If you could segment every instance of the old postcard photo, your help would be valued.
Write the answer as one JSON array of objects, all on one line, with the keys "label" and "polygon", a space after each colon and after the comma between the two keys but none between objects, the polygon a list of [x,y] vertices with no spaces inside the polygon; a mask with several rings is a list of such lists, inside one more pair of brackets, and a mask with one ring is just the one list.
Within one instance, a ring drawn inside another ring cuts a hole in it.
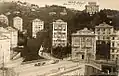
[{"label": "old postcard photo", "polygon": [[0,76],[119,76],[119,0],[0,0]]}]

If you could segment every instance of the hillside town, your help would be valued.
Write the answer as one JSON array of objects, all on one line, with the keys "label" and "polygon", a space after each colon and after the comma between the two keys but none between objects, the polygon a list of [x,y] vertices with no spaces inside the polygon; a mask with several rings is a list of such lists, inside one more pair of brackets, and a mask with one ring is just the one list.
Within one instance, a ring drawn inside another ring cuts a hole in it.
[{"label": "hillside town", "polygon": [[[101,76],[119,76],[119,29],[115,26],[117,26],[112,19],[112,17],[115,17],[115,14],[110,16],[110,15],[106,16],[99,9],[101,7],[95,2],[88,2],[88,3],[85,7],[85,9],[81,12],[84,13],[80,15],[81,11],[72,10],[73,14],[69,14],[69,10],[63,7],[61,12],[60,10],[58,16],[60,17],[54,16],[56,15],[58,10],[56,11],[51,11],[45,16],[49,16],[45,21],[45,18],[41,16],[36,16],[39,12],[38,10],[38,13],[34,12],[39,8],[37,5],[32,5],[18,1],[19,2],[13,2],[13,4],[19,5],[18,9],[23,9],[19,6],[22,6],[31,9],[31,13],[32,15],[30,19],[30,14],[24,11],[12,10],[12,13],[9,9],[8,12],[4,13],[0,11],[0,76],[66,76]],[[74,11],[76,14],[75,18],[76,17],[77,19],[72,20],[74,15]],[[46,6],[47,7],[40,10],[44,11],[44,9],[49,8],[50,6]],[[90,20],[93,16],[96,17],[92,21]],[[56,8],[55,4],[54,7],[52,6],[50,7],[54,8],[57,9]],[[97,13],[99,13],[100,17],[99,19],[99,17]],[[80,17],[83,19],[78,19],[78,17]],[[2,5],[5,5],[4,1]],[[71,15],[68,18],[67,15]],[[15,7],[12,5],[14,8],[18,8],[16,7]],[[32,6],[32,8],[28,7]],[[99,20],[100,18],[100,22],[98,22]],[[70,22],[73,21],[75,22]]]}]

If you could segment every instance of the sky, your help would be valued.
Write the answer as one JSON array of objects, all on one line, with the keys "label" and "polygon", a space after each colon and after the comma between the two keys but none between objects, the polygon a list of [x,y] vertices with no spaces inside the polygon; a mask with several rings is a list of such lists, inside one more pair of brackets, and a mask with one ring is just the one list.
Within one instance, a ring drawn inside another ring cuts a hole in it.
[{"label": "sky", "polygon": [[[100,9],[105,9],[103,8],[109,9],[107,8],[114,10],[119,10],[119,0],[21,0],[19,1],[25,2],[29,2],[30,3],[40,5],[38,6],[42,7],[46,5],[54,5],[52,4],[58,5],[65,6],[69,8],[73,8],[79,10],[83,10],[85,5],[85,3],[86,5],[88,1],[90,1],[97,2],[100,7]],[[76,1],[74,2],[82,3],[82,5],[76,4],[69,3],[71,4],[69,5],[65,5],[67,4],[72,1]],[[5,0],[7,1],[11,1],[12,0]],[[14,0],[12,1],[17,1],[18,0]]]}]

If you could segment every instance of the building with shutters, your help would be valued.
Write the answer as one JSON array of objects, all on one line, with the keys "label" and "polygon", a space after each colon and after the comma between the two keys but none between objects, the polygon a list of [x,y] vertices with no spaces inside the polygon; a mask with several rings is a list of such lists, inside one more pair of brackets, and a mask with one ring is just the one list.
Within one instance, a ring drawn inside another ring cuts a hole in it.
[{"label": "building with shutters", "polygon": [[118,58],[119,60],[119,30],[115,31],[114,32],[111,36],[111,41],[110,48],[111,46],[110,53],[110,59],[112,60],[116,60]]},{"label": "building with shutters", "polygon": [[36,34],[40,31],[44,29],[44,21],[43,21],[39,19],[34,19],[32,22],[32,37],[36,38],[37,35]]},{"label": "building with shutters", "polygon": [[96,36],[94,32],[90,30],[89,30],[86,28],[83,29],[76,32],[78,33],[73,33],[72,36],[72,59],[76,60],[74,59],[78,60],[76,59],[80,60],[84,60],[93,59],[94,60],[96,56],[95,57],[96,53]]},{"label": "building with shutters", "polygon": [[52,46],[55,47],[60,46],[64,47],[67,46],[67,22],[62,21],[64,20],[59,19],[54,22],[53,23],[53,27],[52,40]]},{"label": "building with shutters", "polygon": [[88,2],[88,5],[85,6],[85,11],[91,15],[96,13],[99,12],[99,5],[96,4],[96,2]]},{"label": "building with shutters", "polygon": [[96,49],[97,47],[97,57],[98,55],[97,59],[110,59],[110,53],[111,47],[113,40],[114,36],[113,38],[114,31],[114,27],[109,25],[104,22],[102,23],[97,26],[95,26],[95,34],[97,35],[96,38],[97,42],[95,43],[97,43],[96,47],[97,45]]},{"label": "building with shutters", "polygon": [[112,35],[114,31],[114,27],[109,25],[104,22],[103,23],[98,25],[99,26],[95,26],[95,34],[97,34],[97,40],[102,40],[106,41],[111,40],[111,35]]}]

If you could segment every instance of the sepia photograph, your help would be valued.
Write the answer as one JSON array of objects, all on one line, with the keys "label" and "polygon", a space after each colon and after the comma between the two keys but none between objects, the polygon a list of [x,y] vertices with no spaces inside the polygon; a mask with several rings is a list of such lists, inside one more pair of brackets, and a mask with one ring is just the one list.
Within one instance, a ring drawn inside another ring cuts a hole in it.
[{"label": "sepia photograph", "polygon": [[119,76],[119,0],[0,0],[0,76]]}]

